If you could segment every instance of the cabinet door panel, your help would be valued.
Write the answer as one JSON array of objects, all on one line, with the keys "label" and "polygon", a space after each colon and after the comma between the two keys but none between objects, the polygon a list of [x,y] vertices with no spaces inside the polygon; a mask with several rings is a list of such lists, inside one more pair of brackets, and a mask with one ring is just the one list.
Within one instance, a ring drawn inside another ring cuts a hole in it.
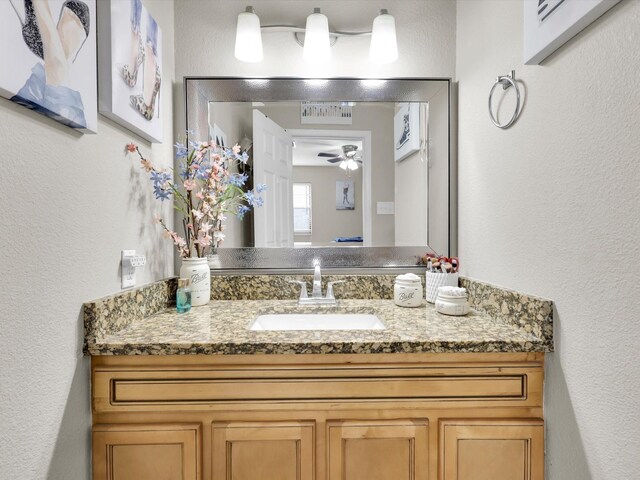
[{"label": "cabinet door panel", "polygon": [[197,480],[199,476],[199,425],[152,425],[95,425],[93,433],[93,480]]},{"label": "cabinet door panel", "polygon": [[328,423],[328,464],[329,480],[426,480],[428,469],[428,422],[424,420],[391,420],[389,421],[345,421]]},{"label": "cabinet door panel", "polygon": [[314,424],[309,422],[236,422],[234,423],[213,423],[212,428],[212,480],[312,480],[314,476]]},{"label": "cabinet door panel", "polygon": [[542,420],[446,420],[441,422],[441,480],[542,480],[544,467],[543,426]]}]

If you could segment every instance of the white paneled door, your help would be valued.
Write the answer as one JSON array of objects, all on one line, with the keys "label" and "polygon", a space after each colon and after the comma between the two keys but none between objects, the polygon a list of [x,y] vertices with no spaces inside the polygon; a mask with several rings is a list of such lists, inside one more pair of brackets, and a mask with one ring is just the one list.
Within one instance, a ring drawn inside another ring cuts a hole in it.
[{"label": "white paneled door", "polygon": [[263,193],[264,205],[255,209],[254,216],[255,247],[293,247],[292,164],[292,137],[280,126],[257,110],[253,110],[253,155],[254,185],[261,184],[267,184],[267,190]]}]

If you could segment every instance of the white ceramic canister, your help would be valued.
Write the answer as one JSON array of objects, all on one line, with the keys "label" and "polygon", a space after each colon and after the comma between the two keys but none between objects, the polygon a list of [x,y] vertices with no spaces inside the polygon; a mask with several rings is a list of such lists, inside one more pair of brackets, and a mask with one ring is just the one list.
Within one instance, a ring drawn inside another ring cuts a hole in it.
[{"label": "white ceramic canister", "polygon": [[467,298],[466,289],[454,287],[439,287],[437,297],[435,303],[435,308],[437,312],[448,315],[460,316],[465,315],[469,312],[470,308]]},{"label": "white ceramic canister", "polygon": [[191,294],[192,306],[201,306],[209,303],[211,294],[210,279],[210,269],[206,258],[190,257],[192,258],[183,258],[180,270],[180,278],[187,278],[191,280]]},{"label": "white ceramic canister", "polygon": [[396,305],[403,307],[418,307],[422,305],[422,295],[423,291],[420,277],[411,273],[396,276],[394,287],[394,301]]}]

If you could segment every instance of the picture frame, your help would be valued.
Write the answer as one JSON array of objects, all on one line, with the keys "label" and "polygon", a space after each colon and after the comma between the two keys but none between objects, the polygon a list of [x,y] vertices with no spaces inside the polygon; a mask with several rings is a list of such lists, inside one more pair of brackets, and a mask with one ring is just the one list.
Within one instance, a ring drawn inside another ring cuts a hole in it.
[{"label": "picture frame", "polygon": [[608,10],[621,1],[619,0],[524,0],[524,64],[529,65],[537,65]]},{"label": "picture frame", "polygon": [[398,110],[394,117],[394,161],[399,162],[420,150],[420,115],[419,104],[414,102],[408,102],[395,104]]},{"label": "picture frame", "polygon": [[163,67],[162,32],[156,21],[148,12],[141,0],[99,0],[98,4],[99,86],[99,112],[103,115],[152,143],[163,143],[162,77]]},{"label": "picture frame", "polygon": [[[18,0],[0,1],[0,56],[5,64],[0,71],[0,95],[12,101],[44,115],[77,131],[84,133],[97,133],[98,99],[97,85],[96,0],[81,0],[70,3],[62,0],[46,0],[48,9],[44,12],[33,8],[33,4]],[[55,24],[57,28],[43,36],[39,30],[49,24]],[[45,61],[45,48],[49,53]],[[63,49],[55,48],[59,43]],[[67,36],[60,34],[64,30]]]},{"label": "picture frame", "polygon": [[336,181],[336,210],[355,210],[355,184],[353,180],[346,179]]}]

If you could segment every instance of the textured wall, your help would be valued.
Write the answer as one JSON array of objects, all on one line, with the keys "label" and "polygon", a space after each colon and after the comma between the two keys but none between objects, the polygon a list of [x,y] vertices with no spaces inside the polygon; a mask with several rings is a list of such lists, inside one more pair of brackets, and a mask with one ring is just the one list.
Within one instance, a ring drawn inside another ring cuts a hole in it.
[{"label": "textured wall", "polygon": [[[149,185],[137,164],[124,156],[124,145],[131,140],[139,142],[154,161],[169,166],[172,162],[172,81],[174,77],[173,0],[145,0],[145,4],[162,28],[164,41],[163,98],[165,143],[152,148],[128,131],[101,117],[98,135],[79,135],[70,129],[4,99],[0,99],[0,149],[3,166],[3,186],[0,190],[0,264],[2,268],[0,295],[0,426],[0,479],[87,480],[90,476],[90,449],[89,360],[81,355],[83,330],[80,316],[82,303],[120,290],[119,271],[120,249],[134,248],[149,255],[149,264],[138,272],[140,284],[173,274],[173,252],[152,222],[157,205],[150,194]],[[167,202],[162,211],[170,215],[171,207]]]},{"label": "textured wall", "polygon": [[[636,85],[640,66],[640,2],[631,0],[621,2],[539,66],[522,66],[522,1],[461,1],[457,8],[457,76],[459,83],[459,250],[465,275],[555,300],[556,308],[556,353],[548,355],[545,411],[547,423],[548,480],[637,479],[640,461],[640,417],[637,411],[640,394],[640,367],[636,343],[640,337],[638,285],[639,281],[640,193],[640,134],[640,96]],[[526,86],[527,102],[519,122],[507,131],[498,130],[489,121],[486,104],[488,92],[496,76],[513,69]]]}]

